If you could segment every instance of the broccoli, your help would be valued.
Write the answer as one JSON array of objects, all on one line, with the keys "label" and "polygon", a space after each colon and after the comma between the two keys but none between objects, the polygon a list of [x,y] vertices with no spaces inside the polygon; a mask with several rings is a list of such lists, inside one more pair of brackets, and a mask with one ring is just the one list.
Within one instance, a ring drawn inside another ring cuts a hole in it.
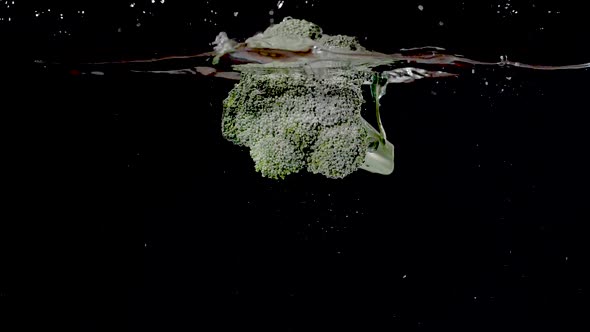
[{"label": "broccoli", "polygon": [[[267,178],[283,179],[288,175],[304,170],[336,179],[343,178],[359,169],[382,174],[390,174],[393,170],[393,145],[386,141],[385,134],[379,118],[379,99],[383,93],[386,81],[366,67],[356,67],[323,63],[319,69],[298,63],[271,63],[266,65],[252,64],[233,66],[242,73],[239,83],[235,85],[223,103],[222,132],[225,138],[238,145],[248,147],[257,171]],[[281,49],[288,49],[284,42],[296,44],[299,49],[304,45],[323,42],[325,47],[355,50],[364,50],[352,37],[322,35],[321,29],[313,23],[289,18],[247,41],[259,47],[282,40]],[[371,83],[371,91],[376,102],[378,130],[361,117],[361,107],[364,102],[361,86],[367,82]]]},{"label": "broccoli", "polygon": [[264,71],[256,69],[242,71],[242,78],[223,102],[222,132],[225,138],[236,144],[249,147],[251,156],[255,163],[255,169],[264,176],[276,179],[281,179],[290,174],[306,169],[313,173],[318,173],[330,178],[343,178],[360,168],[379,173],[389,174],[393,169],[393,146],[384,140],[384,136],[361,117],[361,106],[363,102],[361,87],[370,72],[338,69],[331,69],[323,75],[313,75],[293,69],[282,71]]},{"label": "broccoli", "polygon": [[311,22],[301,19],[294,19],[290,17],[286,17],[280,24],[273,25],[265,30],[264,35],[292,36],[308,38],[315,40],[321,37],[323,33],[321,28],[317,25]]},{"label": "broccoli", "polygon": [[367,51],[358,41],[356,37],[347,36],[343,35],[336,35],[332,36],[328,35],[324,35],[319,39],[319,43],[325,47],[330,48],[338,48],[350,51]]}]

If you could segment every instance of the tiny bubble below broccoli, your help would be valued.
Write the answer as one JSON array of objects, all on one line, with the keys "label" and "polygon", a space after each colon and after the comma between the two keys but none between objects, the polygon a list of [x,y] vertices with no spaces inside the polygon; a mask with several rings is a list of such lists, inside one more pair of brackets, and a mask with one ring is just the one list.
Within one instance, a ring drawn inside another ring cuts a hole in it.
[{"label": "tiny bubble below broccoli", "polygon": [[224,137],[236,144],[248,147],[256,169],[265,177],[280,179],[304,169],[331,178],[342,178],[360,169],[382,174],[390,174],[393,170],[393,145],[385,140],[384,136],[361,117],[361,108],[363,101],[361,85],[372,75],[371,71],[333,68],[321,75],[312,75],[295,69],[265,70],[243,67],[241,81],[232,89],[223,103],[222,130]]}]

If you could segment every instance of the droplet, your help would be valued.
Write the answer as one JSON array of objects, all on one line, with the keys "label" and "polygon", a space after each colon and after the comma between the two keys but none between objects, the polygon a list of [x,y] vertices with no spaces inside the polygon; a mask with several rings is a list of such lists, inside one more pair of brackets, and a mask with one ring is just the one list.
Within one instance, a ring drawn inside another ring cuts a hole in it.
[{"label": "droplet", "polygon": [[281,9],[284,4],[284,1],[278,1],[277,6],[278,9]]},{"label": "droplet", "polygon": [[418,5],[418,9],[421,11],[423,11],[424,8],[423,5]]}]

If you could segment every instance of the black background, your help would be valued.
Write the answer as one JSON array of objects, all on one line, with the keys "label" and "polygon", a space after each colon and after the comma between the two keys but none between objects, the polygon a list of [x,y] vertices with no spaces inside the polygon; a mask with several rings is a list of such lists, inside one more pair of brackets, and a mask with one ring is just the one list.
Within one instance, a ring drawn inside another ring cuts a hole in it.
[{"label": "black background", "polygon": [[287,1],[279,11],[275,2],[165,1],[164,5],[144,1],[90,1],[18,1],[9,9],[2,2],[0,30],[4,42],[2,103],[6,204],[0,237],[0,322],[2,331],[54,330],[97,331],[115,330],[146,331],[344,331],[506,331],[517,330],[584,331],[588,329],[588,189],[587,72],[537,72],[481,67],[458,78],[389,86],[383,104],[385,126],[396,149],[396,170],[390,177],[358,172],[340,181],[304,173],[279,181],[265,179],[255,172],[247,151],[224,140],[220,132],[221,102],[234,83],[202,77],[137,74],[120,71],[102,76],[75,76],[34,65],[34,59],[71,63],[205,52],[219,30],[243,39],[288,15],[315,21],[328,33],[357,35],[368,48],[390,53],[405,47],[436,45],[471,58],[495,61],[503,54],[515,61],[548,64],[588,63],[586,11],[573,1],[405,1],[346,4],[326,1]]}]

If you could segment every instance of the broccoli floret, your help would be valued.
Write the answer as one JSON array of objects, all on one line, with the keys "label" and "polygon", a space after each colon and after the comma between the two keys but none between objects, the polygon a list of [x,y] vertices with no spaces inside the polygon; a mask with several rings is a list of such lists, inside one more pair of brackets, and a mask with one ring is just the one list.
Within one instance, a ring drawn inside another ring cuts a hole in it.
[{"label": "broccoli floret", "polygon": [[316,40],[322,36],[322,29],[317,25],[311,22],[304,20],[300,19],[296,19],[289,17],[285,17],[281,23],[273,25],[265,30],[264,35],[270,36],[271,35],[289,36],[311,38],[309,39]]},{"label": "broccoli floret", "polygon": [[370,71],[332,68],[319,75],[310,74],[294,68],[266,70],[260,67],[242,67],[242,78],[223,102],[222,132],[225,137],[236,144],[249,147],[256,170],[266,177],[278,179],[305,169],[313,173],[318,173],[330,178],[342,178],[361,168],[374,172],[388,174],[393,170],[393,150],[391,144],[385,141],[382,135],[360,116],[363,100],[361,86],[371,75]]},{"label": "broccoli floret", "polygon": [[305,161],[306,157],[298,145],[287,137],[267,135],[255,143],[251,147],[250,154],[255,163],[255,169],[264,176],[276,179],[284,179],[286,175],[298,172],[305,167]]},{"label": "broccoli floret", "polygon": [[343,49],[349,51],[367,51],[358,41],[356,37],[341,35],[336,35],[332,36],[328,35],[323,35],[318,41],[322,46],[330,48]]},{"label": "broccoli floret", "polygon": [[366,130],[360,120],[354,118],[347,122],[326,128],[320,132],[309,159],[308,169],[310,172],[322,174],[331,178],[342,178],[357,170],[363,164],[368,146]]},{"label": "broccoli floret", "polygon": [[322,36],[322,31],[320,27],[313,23],[307,21],[288,17],[280,23],[267,28],[264,32],[251,37],[246,40],[246,45],[251,48],[268,49],[279,49],[288,51],[307,52],[316,44],[316,40]]}]

